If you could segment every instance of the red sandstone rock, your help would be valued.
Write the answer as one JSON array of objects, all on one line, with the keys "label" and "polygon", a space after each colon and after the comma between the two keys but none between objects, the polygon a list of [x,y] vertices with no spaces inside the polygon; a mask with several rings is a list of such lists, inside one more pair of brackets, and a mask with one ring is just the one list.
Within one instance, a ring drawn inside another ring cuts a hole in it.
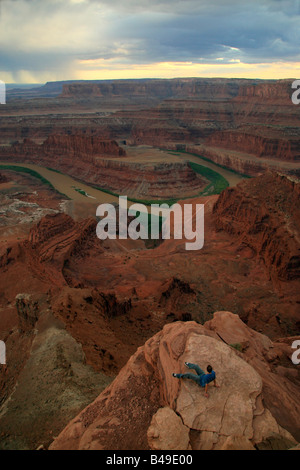
[{"label": "red sandstone rock", "polygon": [[253,176],[259,176],[269,170],[276,171],[300,178],[300,166],[298,162],[284,161],[274,158],[257,158],[254,154],[240,152],[226,148],[208,146],[204,144],[173,144],[166,144],[167,149],[185,151],[206,158],[223,167],[236,171],[242,175]]},{"label": "red sandstone rock", "polygon": [[[166,406],[167,407],[159,408],[158,410],[153,416],[147,432],[147,438],[150,448],[154,450],[184,450],[191,449],[189,442],[189,428],[183,424],[181,419],[171,408]],[[167,422],[169,426],[165,426]]]},{"label": "red sandstone rock", "polygon": [[[256,358],[251,365],[246,362],[247,358],[222,341],[222,323],[225,323],[225,331],[234,333],[236,329],[226,329],[230,322],[252,343],[254,338],[259,351],[267,352],[272,346],[270,340],[246,327],[237,316],[227,312],[218,312],[214,317],[220,326],[215,333],[214,319],[210,324],[202,326],[192,322],[183,323],[179,322],[165,326],[163,330],[146,342],[127,363],[113,383],[89,406],[78,415],[53,442],[50,448],[54,450],[61,449],[170,449],[172,445],[178,449],[187,449],[189,445],[194,449],[216,449],[237,447],[247,449],[262,442],[275,432],[283,440],[288,439],[290,448],[294,446],[295,440],[274,418],[263,402],[265,394],[261,383],[269,374],[263,357],[251,346],[252,353]],[[182,372],[186,370],[184,361],[199,363],[203,368],[208,363],[213,364],[220,388],[209,387],[211,395],[208,399],[204,397],[203,389],[193,382],[172,377],[172,372]],[[292,417],[298,415],[298,423],[300,410],[296,406],[298,392],[287,400],[285,386],[279,384],[276,391],[286,410]],[[176,416],[181,418],[181,423],[176,432],[170,432],[169,420],[160,420],[166,413],[176,421]],[[290,425],[293,433],[299,433],[298,424],[292,419]],[[256,371],[264,369],[263,377]]]},{"label": "red sandstone rock", "polygon": [[6,176],[0,173],[0,185],[2,183],[6,183],[8,181]]},{"label": "red sandstone rock", "polygon": [[299,137],[287,136],[285,131],[280,136],[280,131],[277,131],[269,136],[264,134],[260,136],[262,129],[253,127],[249,129],[231,130],[216,132],[205,140],[207,145],[213,147],[219,147],[225,149],[233,149],[236,151],[252,154],[259,158],[262,157],[290,161],[297,161],[300,154],[300,142]]},{"label": "red sandstone rock", "polygon": [[282,175],[270,173],[253,180],[243,182],[236,187],[225,190],[220,196],[214,208],[217,229],[227,231],[238,236],[240,243],[250,247],[258,255],[262,257],[271,275],[283,280],[294,279],[300,279],[300,251],[299,246],[300,224],[299,198],[300,194],[300,183]]},{"label": "red sandstone rock", "polygon": [[[164,241],[156,250],[143,250],[139,241],[137,245],[124,241],[99,242],[95,234],[95,221],[90,219],[77,223],[64,214],[46,217],[32,230],[27,241],[2,246],[0,253],[1,315],[0,324],[9,352],[9,360],[15,373],[10,372],[8,385],[0,378],[1,396],[8,398],[28,357],[38,315],[33,309],[32,316],[23,307],[26,333],[17,332],[19,324],[14,297],[21,292],[39,295],[72,336],[82,345],[88,363],[98,371],[111,376],[116,374],[141,344],[163,327],[164,323],[179,319],[194,319],[202,323],[211,318],[213,310],[231,307],[253,328],[266,332],[273,337],[297,334],[298,308],[298,279],[269,281],[260,257],[256,256],[251,246],[240,245],[239,235],[222,230],[216,232],[211,210],[218,196],[205,199],[206,205],[205,221],[206,239],[205,248],[199,252],[187,253],[181,240]],[[227,316],[220,323],[214,322],[211,331],[224,341],[238,343],[244,358],[263,378],[264,400],[273,416],[266,412],[256,421],[255,442],[261,438],[261,430],[272,430],[278,434],[274,419],[283,427],[294,433],[295,424],[299,418],[297,405],[292,396],[297,398],[299,391],[297,367],[290,364],[292,338],[273,342],[273,348],[265,337],[250,335]],[[261,221],[262,208],[276,207],[279,215],[283,213],[288,216],[289,228],[297,226],[297,202],[293,204],[294,182],[278,176],[273,180],[249,180],[238,196],[243,208],[245,196],[255,215],[247,209],[237,213],[236,227],[245,226],[248,219]],[[147,410],[146,421],[150,425],[154,414],[166,404],[160,402],[156,390],[148,401],[148,386],[138,392]],[[199,430],[190,434],[190,445],[194,448],[210,448],[215,437],[208,433],[199,438]],[[154,432],[149,434],[153,447],[166,441],[158,420],[154,420]],[[224,441],[221,447],[242,446],[251,447],[247,436]],[[280,206],[267,191],[262,192],[263,181],[269,181],[268,187],[281,188],[282,193],[275,191],[279,198]],[[272,219],[268,218],[258,225],[258,234],[272,226]],[[145,429],[139,423],[136,434],[141,434],[141,446],[146,445]],[[135,413],[135,401],[128,413]],[[284,231],[278,234],[284,244]],[[168,393],[175,393],[168,383]],[[224,219],[226,211],[224,206],[221,213]],[[203,198],[192,203],[203,203]],[[136,369],[145,367],[140,362]],[[175,433],[173,443],[179,438]],[[146,407],[150,399],[150,410]]]},{"label": "red sandstone rock", "polygon": [[98,136],[95,136],[79,134],[65,135],[58,134],[54,135],[50,135],[42,144],[38,144],[29,138],[24,138],[22,143],[16,142],[10,148],[1,147],[1,153],[10,153],[22,156],[23,155],[29,155],[42,157],[51,156],[83,157],[94,157],[107,155],[112,156],[125,156],[126,154],[125,150],[118,145],[116,141],[112,140],[104,139]]},{"label": "red sandstone rock", "polygon": [[208,184],[208,180],[193,171],[187,161],[172,163],[159,163],[153,164],[129,162],[110,159],[104,156],[125,156],[125,151],[119,147],[115,141],[104,141],[98,137],[74,136],[58,136],[50,136],[42,145],[38,145],[26,138],[22,144],[16,144],[11,148],[4,147],[0,148],[0,154],[4,157],[13,154],[14,158],[29,163],[33,163],[59,170],[87,183],[122,194],[142,199],[173,198],[192,196],[199,194]]},{"label": "red sandstone rock", "polygon": [[61,155],[74,156],[78,157],[84,155],[94,155],[92,156],[108,154],[107,155],[125,156],[126,154],[125,150],[118,146],[117,142],[112,140],[104,140],[97,136],[73,135],[51,135],[46,139],[42,145],[42,150],[46,153],[52,154],[57,153]]},{"label": "red sandstone rock", "polygon": [[[134,142],[172,148],[177,145],[193,146],[197,145],[202,154],[218,163],[252,175],[257,174],[269,165],[281,167],[282,171],[289,171],[284,163],[289,162],[292,170],[299,172],[299,108],[291,103],[291,80],[191,79],[135,81],[87,82],[64,84],[62,97],[43,102],[32,100],[26,103],[36,111],[29,116],[24,116],[21,122],[16,122],[15,116],[20,114],[24,100],[10,102],[6,107],[0,130],[3,142],[8,143],[26,137],[40,140],[56,134],[62,135],[67,131],[73,134],[80,134],[89,139],[97,139],[101,136],[110,139],[122,139]],[[83,99],[95,112],[89,116],[84,113],[84,119],[75,118],[72,114],[72,110]],[[62,114],[57,114],[57,108],[68,110],[68,115],[61,118]],[[46,108],[48,112],[53,108],[55,112],[47,116],[38,114]],[[96,112],[98,106],[108,110],[108,114]],[[74,153],[74,146],[64,143],[70,151]],[[76,148],[84,148],[83,142],[76,144]],[[90,142],[87,147],[95,147]]]},{"label": "red sandstone rock", "polygon": [[[117,80],[111,82],[87,83],[73,83],[63,85],[62,97],[70,97],[74,98],[89,97],[126,97],[132,98],[139,96],[146,98],[159,98],[161,99],[173,96],[192,97],[202,97],[206,99],[216,97],[220,99],[221,97],[236,96],[239,88],[237,80],[215,79],[209,79],[182,78],[167,80],[162,79],[137,81]],[[240,80],[240,83],[247,83],[247,80]]]},{"label": "red sandstone rock", "polygon": [[[213,320],[206,322],[205,327],[212,331],[214,331],[223,342],[236,348],[239,344],[244,352],[240,355],[258,372],[262,379],[264,404],[272,414],[275,419],[285,428],[293,433],[294,437],[298,440],[300,439],[300,430],[298,425],[300,408],[298,403],[300,376],[296,366],[293,367],[291,359],[293,351],[291,347],[294,338],[286,338],[287,345],[286,349],[282,348],[282,344],[277,342],[273,342],[266,336],[252,330],[243,323],[236,315],[228,314],[228,312],[219,312],[214,315]],[[284,379],[282,374],[278,364],[280,361],[285,364],[290,372],[290,378],[287,373]],[[264,428],[257,418],[258,423],[256,433],[261,433]]]},{"label": "red sandstone rock", "polygon": [[89,236],[94,235],[95,242],[96,221],[90,218],[76,224],[71,217],[62,213],[51,215],[45,216],[30,232],[27,245],[34,259],[41,263],[48,263],[51,270],[53,266],[58,272],[61,272],[66,261],[71,256],[77,252],[83,244],[89,241]]}]

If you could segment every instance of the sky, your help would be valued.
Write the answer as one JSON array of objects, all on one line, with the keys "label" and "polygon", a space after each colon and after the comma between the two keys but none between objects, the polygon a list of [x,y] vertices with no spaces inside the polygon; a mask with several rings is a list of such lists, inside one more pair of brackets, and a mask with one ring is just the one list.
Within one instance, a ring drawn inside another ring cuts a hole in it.
[{"label": "sky", "polygon": [[194,77],[285,78],[300,78],[300,0],[96,0],[0,0],[0,80],[9,83],[42,83],[59,80],[81,80]]}]

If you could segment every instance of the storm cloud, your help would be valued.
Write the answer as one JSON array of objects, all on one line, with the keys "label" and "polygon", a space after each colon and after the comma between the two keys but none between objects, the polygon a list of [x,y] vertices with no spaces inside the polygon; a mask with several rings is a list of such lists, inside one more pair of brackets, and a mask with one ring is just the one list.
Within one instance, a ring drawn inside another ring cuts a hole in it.
[{"label": "storm cloud", "polygon": [[69,74],[70,78],[78,63],[87,68],[95,63],[100,68],[106,63],[113,68],[116,64],[126,66],[167,62],[191,62],[197,64],[229,64],[233,63],[256,64],[283,61],[296,63],[300,61],[300,0],[214,0],[147,0],[2,0],[0,22],[0,72],[10,73],[14,80],[21,71],[43,74],[51,73],[60,78]]}]

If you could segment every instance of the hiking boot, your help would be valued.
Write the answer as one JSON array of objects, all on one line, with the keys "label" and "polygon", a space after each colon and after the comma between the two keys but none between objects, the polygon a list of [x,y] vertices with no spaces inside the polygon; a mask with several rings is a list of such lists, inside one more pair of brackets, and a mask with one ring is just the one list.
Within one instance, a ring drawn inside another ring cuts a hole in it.
[{"label": "hiking boot", "polygon": [[177,378],[177,374],[175,373],[173,373],[172,376]]},{"label": "hiking boot", "polygon": [[190,363],[186,362],[185,363],[186,367],[190,368],[189,367]]}]

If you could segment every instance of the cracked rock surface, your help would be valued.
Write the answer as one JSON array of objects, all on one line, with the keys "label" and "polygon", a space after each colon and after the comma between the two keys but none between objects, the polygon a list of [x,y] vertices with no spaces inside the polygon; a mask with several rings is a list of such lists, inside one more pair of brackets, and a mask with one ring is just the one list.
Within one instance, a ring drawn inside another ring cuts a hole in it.
[{"label": "cracked rock surface", "polygon": [[[296,447],[297,442],[291,434],[279,424],[264,403],[263,381],[258,366],[250,364],[249,351],[254,355],[257,348],[256,360],[262,367],[264,359],[261,353],[267,354],[273,344],[262,335],[251,330],[235,315],[229,312],[216,312],[212,321],[202,325],[192,322],[175,322],[166,326],[137,350],[110,386],[90,405],[75,418],[52,443],[50,449],[144,449],[167,450],[254,449],[269,439],[288,448]],[[220,389],[209,385],[209,398],[205,397],[203,388],[192,381],[174,378],[171,373],[187,372],[185,362],[197,363],[204,371],[209,363],[213,366]],[[247,356],[229,344],[222,338],[222,322],[229,339],[231,328],[235,339],[243,338],[243,344],[247,344]]]}]

